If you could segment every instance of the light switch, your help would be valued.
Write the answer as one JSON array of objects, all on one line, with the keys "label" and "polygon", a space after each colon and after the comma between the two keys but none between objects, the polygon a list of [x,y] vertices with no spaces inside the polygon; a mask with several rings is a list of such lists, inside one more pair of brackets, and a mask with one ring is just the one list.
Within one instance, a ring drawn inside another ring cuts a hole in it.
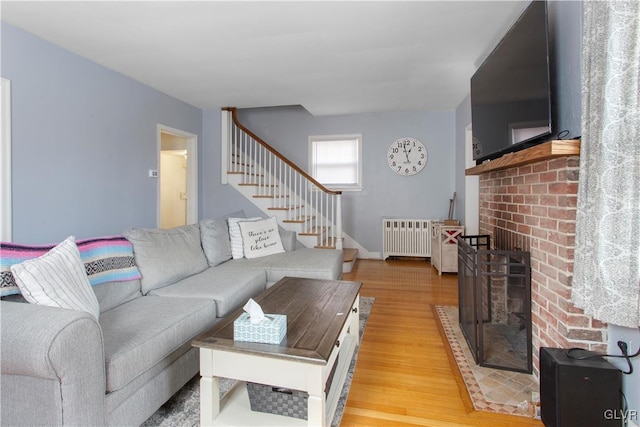
[{"label": "light switch", "polygon": [[148,176],[152,178],[157,178],[158,176],[158,171],[156,170],[149,170],[148,172]]}]

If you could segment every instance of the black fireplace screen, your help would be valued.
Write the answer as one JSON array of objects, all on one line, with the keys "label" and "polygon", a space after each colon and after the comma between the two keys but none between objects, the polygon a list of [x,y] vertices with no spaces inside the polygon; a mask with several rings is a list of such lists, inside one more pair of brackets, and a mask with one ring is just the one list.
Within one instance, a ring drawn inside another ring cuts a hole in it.
[{"label": "black fireplace screen", "polygon": [[477,364],[488,367],[528,373],[532,373],[531,302],[531,280],[530,255],[528,251],[490,249],[490,235],[462,236],[458,239],[458,254],[459,320],[461,328]]}]

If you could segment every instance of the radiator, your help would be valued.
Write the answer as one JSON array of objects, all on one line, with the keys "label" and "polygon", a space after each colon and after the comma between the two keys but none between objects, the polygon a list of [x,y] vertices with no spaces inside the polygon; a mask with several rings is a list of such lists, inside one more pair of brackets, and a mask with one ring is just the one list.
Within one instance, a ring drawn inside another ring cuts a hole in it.
[{"label": "radiator", "polygon": [[431,257],[431,220],[421,219],[383,219],[383,260],[391,256]]}]

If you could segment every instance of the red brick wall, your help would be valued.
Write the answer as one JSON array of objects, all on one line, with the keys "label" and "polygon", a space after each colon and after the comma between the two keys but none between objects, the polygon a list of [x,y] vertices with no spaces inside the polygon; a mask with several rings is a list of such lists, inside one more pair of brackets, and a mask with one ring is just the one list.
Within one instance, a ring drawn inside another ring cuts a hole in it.
[{"label": "red brick wall", "polygon": [[606,351],[606,325],[583,314],[582,310],[574,307],[570,300],[574,257],[575,227],[579,158],[574,156],[542,161],[528,165],[480,175],[480,234],[493,234],[496,227],[529,236],[532,273],[532,306],[534,369],[538,373],[538,352],[540,347],[580,347],[602,352]]}]

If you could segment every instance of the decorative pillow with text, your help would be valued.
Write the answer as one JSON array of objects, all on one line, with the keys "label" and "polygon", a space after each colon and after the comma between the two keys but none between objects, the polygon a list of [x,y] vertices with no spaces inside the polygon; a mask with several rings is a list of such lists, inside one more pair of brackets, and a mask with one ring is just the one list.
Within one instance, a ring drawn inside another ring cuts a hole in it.
[{"label": "decorative pillow with text", "polygon": [[285,252],[278,229],[276,217],[269,218],[257,221],[239,222],[243,244],[244,256],[248,259],[256,258],[278,253]]}]

